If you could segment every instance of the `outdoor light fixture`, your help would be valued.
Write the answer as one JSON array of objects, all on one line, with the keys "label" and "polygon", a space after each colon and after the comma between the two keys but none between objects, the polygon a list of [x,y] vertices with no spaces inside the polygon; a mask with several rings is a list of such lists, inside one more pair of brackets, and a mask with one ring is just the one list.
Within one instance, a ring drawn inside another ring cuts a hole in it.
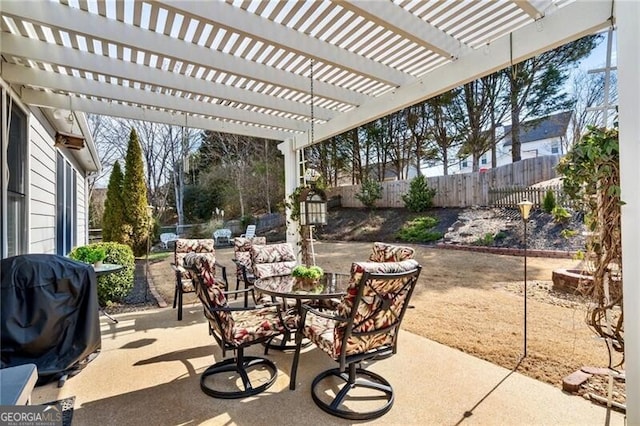
[{"label": "outdoor light fixture", "polygon": [[531,209],[533,205],[533,203],[525,199],[519,203],[518,204],[522,219],[526,222],[529,218]]},{"label": "outdoor light fixture", "polygon": [[312,187],[303,189],[300,195],[300,225],[323,225],[327,223],[327,200],[324,192]]},{"label": "outdoor light fixture", "polygon": [[528,222],[533,203],[525,199],[518,204],[519,210],[524,223],[524,347],[523,358],[527,357],[527,222]]},{"label": "outdoor light fixture", "polygon": [[70,133],[61,132],[57,132],[55,136],[55,142],[54,146],[64,148],[75,150],[81,150],[84,146],[85,139],[83,136]]}]

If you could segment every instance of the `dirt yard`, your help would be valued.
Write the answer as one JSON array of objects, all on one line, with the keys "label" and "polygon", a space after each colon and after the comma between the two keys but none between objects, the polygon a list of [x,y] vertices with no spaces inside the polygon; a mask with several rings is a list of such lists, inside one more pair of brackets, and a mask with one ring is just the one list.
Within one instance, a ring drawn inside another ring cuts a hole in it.
[{"label": "dirt yard", "polygon": [[[515,368],[523,353],[523,258],[518,257],[440,249],[433,247],[414,245],[417,259],[423,268],[412,303],[415,307],[408,312],[402,327],[409,331],[510,369]],[[551,291],[552,269],[575,266],[576,261],[565,259],[528,258],[528,329],[527,356],[518,367],[519,372],[561,388],[563,377],[584,366],[607,367],[608,361],[605,344],[594,337],[584,322],[586,302],[574,296]],[[318,264],[326,270],[348,272],[351,262],[368,258],[371,242],[320,242],[315,245]],[[151,269],[154,284],[170,306],[173,300],[174,281],[168,260],[153,265]],[[230,247],[217,249],[218,260],[227,267],[230,287],[235,288],[235,268],[232,261],[233,251]],[[192,293],[185,298],[187,303],[196,303]],[[422,361],[428,369],[428,359]]]}]

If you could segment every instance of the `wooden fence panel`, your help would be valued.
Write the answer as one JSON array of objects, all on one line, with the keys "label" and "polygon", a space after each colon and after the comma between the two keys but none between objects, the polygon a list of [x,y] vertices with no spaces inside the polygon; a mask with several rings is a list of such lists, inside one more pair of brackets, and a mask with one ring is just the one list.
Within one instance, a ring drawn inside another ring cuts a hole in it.
[{"label": "wooden fence panel", "polygon": [[[496,202],[506,203],[511,207],[521,201],[522,194],[526,194],[532,202],[540,206],[546,190],[541,195],[535,188],[528,192],[522,192],[522,188],[557,177],[555,169],[560,157],[551,155],[526,159],[519,162],[479,172],[432,177],[427,178],[428,186],[437,190],[433,201],[435,207],[464,207],[497,205]],[[376,206],[381,208],[390,207],[405,207],[401,196],[408,192],[410,181],[404,180],[381,182],[383,189],[383,197],[376,202]],[[360,192],[360,185],[334,187],[327,192],[329,196],[340,195],[342,207],[363,207],[362,203],[356,198],[356,194]],[[505,188],[510,190],[503,192],[492,192],[492,188]],[[556,199],[560,199],[557,194]]]}]

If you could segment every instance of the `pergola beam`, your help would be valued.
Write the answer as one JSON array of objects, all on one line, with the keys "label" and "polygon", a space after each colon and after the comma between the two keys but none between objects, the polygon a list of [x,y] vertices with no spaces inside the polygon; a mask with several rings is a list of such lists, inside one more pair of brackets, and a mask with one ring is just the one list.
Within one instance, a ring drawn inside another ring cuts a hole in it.
[{"label": "pergola beam", "polygon": [[448,59],[454,58],[471,52],[471,48],[445,33],[429,23],[404,10],[391,2],[354,0],[350,1],[331,0],[335,3],[346,9],[351,11],[389,29],[394,32]]},{"label": "pergola beam", "polygon": [[[268,66],[236,57],[211,49],[168,37],[154,32],[61,5],[51,2],[38,2],[37,7],[25,7],[23,3],[10,1],[2,3],[2,13],[29,21],[40,22],[48,26],[53,25],[65,31],[81,34],[90,39],[97,38],[126,47],[135,42],[135,48],[163,57],[171,57],[184,62],[222,71],[226,73],[260,81],[265,83],[306,93],[310,90],[309,79],[292,73],[287,73]],[[318,96],[354,105],[360,105],[368,96],[344,89],[317,80],[314,84],[314,93]]]},{"label": "pergola beam", "polygon": [[[145,85],[151,85],[206,96],[218,98],[297,115],[308,116],[310,109],[308,105],[273,96],[265,95],[235,87],[175,73],[168,73],[155,68],[111,58],[107,56],[101,56],[8,33],[1,33],[0,40],[3,54],[12,55],[63,67],[122,79],[133,80]],[[315,107],[314,114],[316,118],[325,121],[333,117],[338,112],[319,107]]]},{"label": "pergola beam", "polygon": [[96,97],[157,108],[202,115],[227,120],[242,121],[253,124],[268,127],[280,127],[284,129],[295,131],[303,131],[308,129],[308,124],[299,120],[279,117],[268,114],[261,114],[255,111],[219,105],[215,103],[198,101],[175,95],[165,94],[150,90],[129,88],[114,84],[75,77],[12,64],[7,64],[2,67],[2,78],[14,84],[19,84],[80,94],[90,97]]},{"label": "pergola beam", "polygon": [[[349,112],[341,114],[329,122],[315,125],[314,143],[316,143],[407,107],[431,98],[459,86],[509,66],[513,56],[513,62],[516,63],[590,34],[610,25],[611,8],[608,2],[578,2],[566,6],[538,21],[542,26],[542,32],[538,23],[532,23],[512,32],[513,46],[512,50],[508,34],[496,40],[488,47],[488,53],[483,49],[479,49],[455,61],[442,66],[415,82],[399,88]],[[295,137],[294,149],[299,149],[309,145],[309,137],[305,134]]]},{"label": "pergola beam", "polygon": [[148,121],[177,126],[185,126],[218,132],[240,134],[258,138],[281,140],[291,137],[291,133],[273,130],[256,126],[249,126],[202,117],[189,115],[186,119],[184,113],[178,113],[151,109],[114,102],[107,102],[79,97],[74,97],[71,101],[70,96],[26,88],[21,89],[22,99],[28,104],[40,107],[69,110],[70,108],[89,113],[142,121]]},{"label": "pergola beam", "polygon": [[241,33],[250,37],[289,51],[294,51],[299,54],[350,71],[393,86],[401,85],[409,79],[408,75],[375,61],[366,58],[282,25],[274,25],[259,16],[223,2],[215,3],[215,12],[212,14],[212,4],[202,1],[172,0],[157,2],[173,9],[197,16],[208,16],[210,22],[213,22],[232,31]]}]

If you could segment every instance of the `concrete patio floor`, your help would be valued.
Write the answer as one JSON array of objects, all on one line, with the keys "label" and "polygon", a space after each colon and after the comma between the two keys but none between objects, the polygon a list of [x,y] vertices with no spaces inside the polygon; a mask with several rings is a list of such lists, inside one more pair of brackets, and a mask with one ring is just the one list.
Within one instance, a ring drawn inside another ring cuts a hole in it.
[{"label": "concrete patio floor", "polygon": [[[277,381],[268,391],[254,397],[237,400],[213,399],[201,392],[199,385],[200,372],[221,358],[221,351],[208,332],[200,304],[186,304],[183,322],[176,321],[175,310],[167,308],[116,315],[117,325],[101,316],[102,352],[79,374],[69,379],[61,389],[55,382],[35,389],[32,400],[34,404],[75,396],[73,425],[206,425],[337,424],[368,423],[347,421],[328,415],[315,406],[310,396],[310,385],[313,378],[322,371],[336,365],[331,359],[314,347],[306,348],[301,357],[297,389],[291,392],[287,387],[293,353],[270,351],[269,357],[279,369]],[[559,389],[408,332],[401,332],[398,355],[373,363],[368,368],[389,379],[395,391],[395,403],[391,411],[371,424],[496,425],[550,424],[575,425],[624,425],[624,415],[590,403],[579,397],[566,394]],[[246,350],[248,355],[260,355],[264,349],[259,345]]]}]

